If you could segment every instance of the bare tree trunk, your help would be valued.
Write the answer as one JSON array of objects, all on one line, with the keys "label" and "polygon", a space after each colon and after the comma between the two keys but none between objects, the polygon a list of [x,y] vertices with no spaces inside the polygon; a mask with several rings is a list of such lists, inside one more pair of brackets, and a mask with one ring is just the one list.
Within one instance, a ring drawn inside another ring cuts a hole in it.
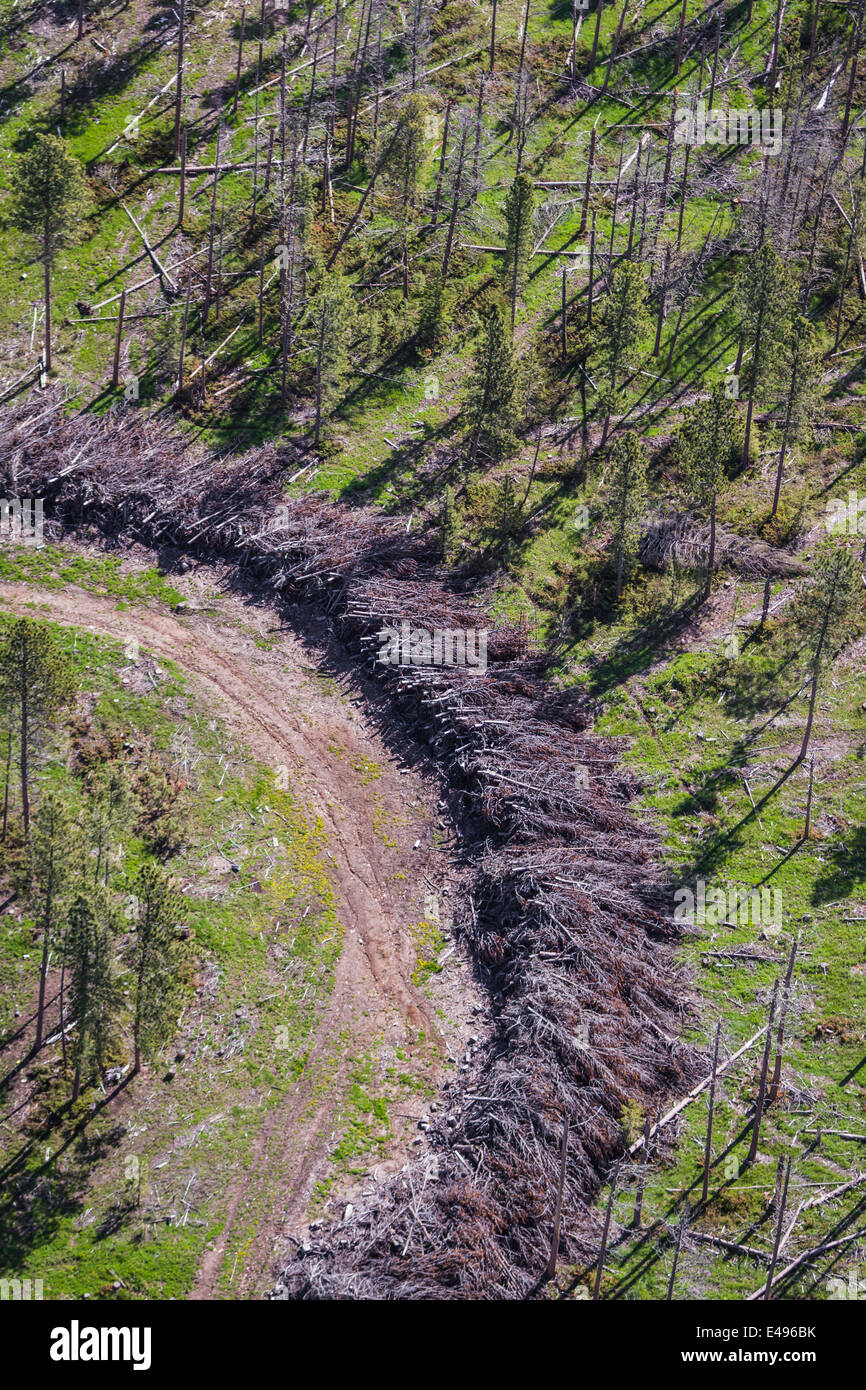
[{"label": "bare tree trunk", "polygon": [[179,0],[178,9],[178,16],[179,20],[176,77],[175,110],[173,157],[177,159],[179,148],[182,110],[183,92],[184,33],[185,27],[185,0]]},{"label": "bare tree trunk", "polygon": [[712,1070],[709,1094],[708,1117],[705,1146],[702,1194],[702,1202],[706,1204],[708,1197],[708,1189],[712,1150],[712,1140],[715,1098],[721,1024],[720,1019],[717,1023],[714,1046]]},{"label": "bare tree trunk", "polygon": [[[773,1104],[777,1100],[782,1071],[785,1026],[787,1013],[790,1001],[790,992],[799,940],[799,935],[795,935],[789,956],[783,987],[782,1003],[776,1040],[776,1054],[773,1073],[768,1098],[768,1104]],[[810,786],[809,795],[811,804],[812,777],[810,772]]]},{"label": "bare tree trunk", "polygon": [[812,7],[812,19],[810,37],[809,53],[806,70],[806,78],[810,77],[812,72],[819,15],[820,0],[813,0]]},{"label": "bare tree trunk", "polygon": [[46,230],[43,247],[44,295],[44,370],[46,374],[52,370],[51,347],[51,254]]},{"label": "bare tree trunk", "polygon": [[119,374],[120,356],[126,299],[126,290],[121,292],[115,341],[111,385],[113,390],[117,390],[119,383]]},{"label": "bare tree trunk", "polygon": [[755,1113],[752,1130],[752,1137],[749,1152],[747,1158],[747,1163],[752,1165],[757,1155],[764,1104],[770,1053],[772,1041],[772,1029],[775,1013],[779,982],[777,978],[774,984],[770,1005],[769,1015]]},{"label": "bare tree trunk", "polygon": [[605,73],[605,77],[602,89],[602,95],[607,92],[613,65],[615,61],[623,28],[629,0],[623,0],[623,5],[614,39],[612,48]]},{"label": "bare tree trunk", "polygon": [[604,5],[604,0],[597,0],[597,5],[596,22],[592,48],[588,66],[588,71],[592,71],[595,65],[599,40],[601,23]]},{"label": "bare tree trunk", "polygon": [[546,1280],[551,1280],[555,1277],[559,1246],[561,1221],[562,1203],[567,1167],[567,1151],[569,1131],[569,1123],[567,1118],[564,1122],[561,1144],[560,1172],[556,1199],[550,1255],[546,1272]]},{"label": "bare tree trunk", "polygon": [[192,280],[188,275],[187,287],[179,355],[179,361],[177,385],[177,393],[181,392],[183,388],[184,374],[184,363],[188,326]]},{"label": "bare tree trunk", "polygon": [[716,540],[716,497],[714,493],[710,508],[710,533],[707,566],[707,575],[704,596],[704,601],[708,601],[711,595],[712,579]]},{"label": "bare tree trunk", "polygon": [[600,1290],[609,1232],[613,1205],[620,1165],[618,1162],[614,1167],[611,1178],[610,1194],[606,1211],[592,1297],[594,1302],[599,1299]]},{"label": "bare tree trunk", "polygon": [[708,111],[712,111],[715,93],[718,62],[723,16],[721,9],[717,17],[712,70],[710,87],[708,98],[707,107]]},{"label": "bare tree trunk", "polygon": [[567,309],[567,293],[566,270],[564,264],[561,273],[561,350],[563,361],[567,356],[567,321],[566,317]]},{"label": "bare tree trunk", "polygon": [[452,101],[449,97],[446,104],[443,135],[438,168],[434,202],[431,220],[433,228],[437,224],[441,195],[442,181],[447,150],[447,146],[452,105]]},{"label": "bare tree trunk", "polygon": [[680,71],[683,40],[685,24],[686,12],[688,0],[682,0],[679,22],[676,54],[674,74],[675,77],[679,76]]},{"label": "bare tree trunk", "polygon": [[655,340],[652,356],[657,357],[659,353],[665,313],[670,254],[670,246],[666,246],[659,302]]},{"label": "bare tree trunk", "polygon": [[220,120],[217,129],[214,171],[211,202],[207,264],[202,323],[206,322],[210,304],[213,267],[213,257],[216,221],[216,206],[219,177],[220,151],[222,128],[222,124]]},{"label": "bare tree trunk", "polygon": [[186,182],[187,140],[187,132],[185,127],[181,133],[180,152],[179,203],[178,216],[178,228],[182,232],[185,208]]},{"label": "bare tree trunk", "polygon": [[2,833],[0,837],[0,842],[5,843],[7,834],[8,824],[9,796],[10,789],[13,746],[12,727],[12,703],[10,698],[7,712],[8,728],[8,740],[5,773],[4,789]]},{"label": "bare tree trunk", "polygon": [[596,242],[596,212],[593,208],[589,254],[589,279],[587,289],[587,326],[592,327],[594,269]]},{"label": "bare tree trunk", "polygon": [[29,774],[29,699],[26,657],[22,664],[20,694],[21,711],[20,728],[20,744],[19,753],[22,808],[25,838],[29,838],[30,821]]},{"label": "bare tree trunk", "polygon": [[591,191],[596,145],[596,129],[593,125],[590,136],[586,177],[580,223],[577,235],[583,235],[586,228]]},{"label": "bare tree trunk", "polygon": [[316,393],[314,447],[318,446],[320,437],[322,402],[322,365],[325,330],[325,307],[323,302],[322,308],[320,328],[318,343],[316,374]]},{"label": "bare tree trunk", "polygon": [[238,46],[236,72],[234,96],[231,109],[233,115],[236,113],[238,103],[244,39],[246,4],[244,4],[241,11],[240,28]]},{"label": "bare tree trunk", "polygon": [[770,1300],[773,1280],[777,1263],[788,1192],[792,1160],[789,1155],[786,1164],[784,1156],[780,1156],[778,1166],[778,1177],[781,1178],[784,1164],[784,1173],[772,1256],[763,1296],[764,1300]]},{"label": "bare tree trunk", "polygon": [[443,287],[446,282],[451,256],[461,190],[466,138],[466,132],[465,127],[461,133],[461,143],[455,180],[455,184],[448,230],[441,269],[441,279]]}]

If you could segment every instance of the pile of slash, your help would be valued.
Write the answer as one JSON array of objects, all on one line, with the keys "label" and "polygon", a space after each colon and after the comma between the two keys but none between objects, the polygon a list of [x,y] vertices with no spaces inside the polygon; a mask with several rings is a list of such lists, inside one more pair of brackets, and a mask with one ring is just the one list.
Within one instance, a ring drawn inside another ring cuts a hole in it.
[{"label": "pile of slash", "polygon": [[[474,878],[459,930],[490,1003],[492,1037],[480,1071],[445,1123],[430,1128],[428,1152],[386,1182],[350,1220],[325,1226],[280,1276],[284,1296],[307,1298],[525,1298],[544,1285],[560,1177],[563,1122],[571,1124],[562,1195],[561,1259],[582,1263],[598,1247],[598,1223],[592,1204],[608,1166],[624,1151],[623,1110],[654,1112],[662,1100],[685,1091],[702,1068],[697,1052],[678,1039],[690,993],[672,957],[677,937],[652,828],[628,807],[635,788],[617,764],[616,744],[591,733],[582,703],[544,678],[544,661],[521,624],[493,624],[469,581],[438,563],[435,532],[406,533],[405,521],[310,495],[285,503],[280,488],[299,460],[290,448],[270,445],[238,455],[201,454],[158,421],[135,413],[67,418],[58,401],[44,397],[7,413],[0,452],[0,488],[6,496],[43,497],[49,535],[66,531],[238,563],[257,588],[285,604],[315,602],[326,610],[343,643],[375,674],[403,727],[429,747],[462,807],[462,845]],[[486,668],[385,665],[377,660],[381,630],[408,622],[413,628],[488,631]]]}]

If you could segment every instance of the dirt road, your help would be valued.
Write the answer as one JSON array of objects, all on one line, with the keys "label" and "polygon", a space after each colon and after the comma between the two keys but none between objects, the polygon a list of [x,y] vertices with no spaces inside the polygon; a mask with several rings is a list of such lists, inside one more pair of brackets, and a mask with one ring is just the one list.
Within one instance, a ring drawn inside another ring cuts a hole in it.
[{"label": "dirt road", "polygon": [[[408,1030],[424,1030],[429,1038],[439,1036],[441,1023],[428,997],[411,982],[418,958],[409,927],[425,917],[432,885],[441,889],[453,876],[444,851],[434,846],[434,830],[443,832],[435,792],[414,772],[399,766],[354,698],[316,672],[309,649],[275,614],[216,591],[214,574],[202,569],[178,585],[202,611],[172,612],[164,606],[119,608],[115,600],[70,587],[56,591],[22,583],[0,583],[0,602],[5,608],[124,641],[134,639],[157,658],[170,659],[183,670],[201,701],[218,715],[227,731],[263,765],[287,768],[291,786],[311,814],[320,816],[327,834],[329,873],[346,935],[332,993],[310,1053],[313,1059],[348,1028],[374,1038],[405,1042]],[[232,1296],[255,1296],[267,1287],[280,1235],[303,1223],[311,1186],[327,1164],[327,1111],[334,1103],[331,1093],[311,1107],[306,1089],[299,1086],[267,1120],[256,1139],[252,1165],[229,1179],[221,1235],[200,1264],[192,1298],[221,1297],[218,1281],[236,1222],[251,1209],[257,1211],[257,1234],[232,1285]],[[371,796],[400,820],[399,846],[387,845],[372,830]],[[474,999],[463,984],[464,971],[455,972],[452,1003],[457,1028],[464,1024]],[[357,765],[380,768],[373,789],[358,777]],[[396,1167],[406,1156],[398,1146],[383,1169]]]}]

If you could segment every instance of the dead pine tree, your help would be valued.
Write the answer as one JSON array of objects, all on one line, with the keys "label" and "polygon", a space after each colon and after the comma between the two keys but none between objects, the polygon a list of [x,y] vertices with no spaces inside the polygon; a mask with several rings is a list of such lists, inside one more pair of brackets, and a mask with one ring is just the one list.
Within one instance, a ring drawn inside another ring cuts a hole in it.
[{"label": "dead pine tree", "polygon": [[770,1004],[767,1028],[759,1082],[759,1086],[752,1131],[752,1138],[746,1162],[751,1165],[757,1156],[761,1122],[763,1117],[770,1055],[772,1043],[772,1030],[775,1014],[779,982],[778,978],[774,983]]},{"label": "dead pine tree", "polygon": [[185,211],[186,179],[187,147],[187,132],[185,127],[181,132],[180,151],[179,201],[177,228],[182,231]]},{"label": "dead pine tree", "polygon": [[768,615],[772,584],[772,578],[768,577],[765,581],[764,585],[762,603],[762,611],[758,631],[761,632],[765,627]]},{"label": "dead pine tree", "polygon": [[721,35],[722,30],[723,16],[721,9],[717,16],[713,58],[710,87],[707,103],[707,110],[712,112],[715,93]]},{"label": "dead pine tree", "polygon": [[792,1160],[790,1155],[785,1162],[784,1156],[780,1156],[779,1160],[777,1178],[777,1191],[781,1186],[781,1193],[778,1205],[778,1212],[772,1257],[762,1299],[769,1301],[771,1297],[772,1287],[779,1252],[789,1184]]},{"label": "dead pine tree", "polygon": [[569,1128],[569,1122],[567,1117],[563,1124],[560,1158],[560,1171],[556,1197],[550,1254],[545,1274],[545,1280],[550,1281],[555,1278],[559,1247],[563,1195],[567,1169],[567,1159]]},{"label": "dead pine tree", "polygon": [[118,388],[119,382],[120,357],[126,300],[126,291],[122,290],[120,297],[113,361],[111,386],[114,391]]},{"label": "dead pine tree", "polygon": [[587,327],[592,327],[593,294],[596,246],[596,210],[593,208],[589,249],[589,278],[587,288]]},{"label": "dead pine tree", "polygon": [[611,1175],[610,1186],[610,1193],[605,1215],[600,1248],[592,1297],[593,1301],[599,1301],[600,1291],[613,1207],[620,1167],[620,1162],[616,1163]]},{"label": "dead pine tree", "polygon": [[183,91],[183,77],[185,22],[185,0],[179,0],[177,11],[178,15],[178,35],[175,100],[175,113],[173,147],[173,157],[177,158],[179,151],[182,113]]},{"label": "dead pine tree", "polygon": [[642,1222],[642,1213],[645,1185],[651,1159],[651,1143],[652,1127],[648,1114],[644,1121],[643,1144],[643,1161],[640,1167],[636,1189],[635,1202],[631,1225],[632,1230],[640,1230]]},{"label": "dead pine tree", "polygon": [[613,42],[611,51],[605,73],[604,82],[601,91],[601,95],[606,95],[614,63],[616,59],[628,6],[630,0],[623,0],[623,5]]},{"label": "dead pine tree", "polygon": [[808,841],[811,836],[811,823],[813,792],[814,770],[814,754],[810,758],[809,779],[803,840]]},{"label": "dead pine tree", "polygon": [[679,1221],[672,1263],[666,1295],[666,1301],[672,1301],[682,1245],[683,1240],[687,1226],[688,1208]]},{"label": "dead pine tree", "polygon": [[811,76],[814,59],[816,41],[820,6],[820,0],[813,0],[811,21],[809,50],[806,69],[806,78]]},{"label": "dead pine tree", "polygon": [[265,258],[264,243],[260,248],[259,274],[258,293],[258,344],[261,348],[263,341],[263,307],[264,285],[264,272]]},{"label": "dead pine tree", "polygon": [[652,356],[658,357],[660,349],[661,337],[664,323],[671,250],[668,244],[665,250],[661,282],[659,286],[659,300],[655,338]]},{"label": "dead pine tree", "polygon": [[192,282],[192,276],[188,275],[180,344],[178,372],[176,390],[179,395],[183,389],[184,379],[184,363],[189,317]]},{"label": "dead pine tree", "polygon": [[597,0],[596,20],[592,48],[588,66],[588,71],[592,71],[596,62],[602,16],[604,7],[604,0]]},{"label": "dead pine tree", "polygon": [[492,76],[495,69],[495,53],[496,31],[496,24],[498,0],[493,0],[491,23],[491,30],[489,52],[489,71]]},{"label": "dead pine tree", "polygon": [[591,194],[592,180],[595,159],[596,145],[596,126],[594,125],[590,133],[590,139],[587,164],[587,169],[580,223],[578,230],[578,235],[584,235],[586,228]]},{"label": "dead pine tree", "polygon": [[512,127],[515,131],[518,125],[521,94],[521,89],[524,85],[524,66],[530,7],[531,0],[526,0],[522,21],[521,43],[519,60],[515,80],[515,92],[512,116]]},{"label": "dead pine tree", "polygon": [[708,1103],[708,1113],[704,1160],[702,1195],[701,1201],[705,1204],[708,1199],[708,1189],[711,1164],[714,1111],[720,1037],[721,1021],[718,1020],[715,1036],[712,1069]]},{"label": "dead pine tree", "polygon": [[774,1104],[778,1097],[783,1061],[785,1027],[790,1000],[790,994],[799,942],[799,935],[797,932],[792,943],[783,984],[782,1000],[776,1042],[776,1053],[772,1078],[768,1095],[768,1104]]},{"label": "dead pine tree", "polygon": [[433,208],[431,216],[431,225],[434,229],[438,219],[441,197],[442,182],[447,152],[449,130],[452,107],[452,101],[449,97],[446,103],[442,141],[438,166]]},{"label": "dead pine tree", "polygon": [[[306,165],[308,143],[318,64],[320,31],[317,31],[314,46],[314,50],[310,83],[305,109],[303,138],[302,145],[301,162]],[[284,35],[283,52],[283,68],[282,83],[284,88],[285,80],[285,37]]]},{"label": "dead pine tree", "polygon": [[244,3],[241,10],[236,69],[234,93],[231,110],[232,115],[236,114],[239,96],[245,27],[246,7]]},{"label": "dead pine tree", "polygon": [[461,136],[448,228],[440,272],[441,284],[445,285],[450,264],[462,188],[467,132],[465,125],[461,132]]},{"label": "dead pine tree", "polygon": [[561,354],[564,362],[567,357],[567,291],[566,268],[563,264],[561,272]]},{"label": "dead pine tree", "polygon": [[688,0],[682,0],[679,21],[676,54],[674,72],[675,77],[679,76],[681,65],[683,41]]},{"label": "dead pine tree", "polygon": [[208,247],[208,254],[202,315],[202,325],[206,322],[210,305],[212,281],[214,264],[214,244],[215,238],[217,194],[219,180],[222,125],[220,120],[217,128],[215,158],[211,202]]},{"label": "dead pine tree", "polygon": [[479,76],[477,105],[476,105],[472,177],[473,187],[473,200],[477,199],[478,191],[479,166],[481,145],[483,105],[485,82],[485,74],[480,71]]}]

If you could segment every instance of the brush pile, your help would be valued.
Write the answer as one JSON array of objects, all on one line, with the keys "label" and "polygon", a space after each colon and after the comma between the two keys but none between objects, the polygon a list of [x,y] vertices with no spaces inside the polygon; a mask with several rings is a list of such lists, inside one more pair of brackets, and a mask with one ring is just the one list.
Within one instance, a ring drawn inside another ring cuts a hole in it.
[{"label": "brush pile", "polygon": [[[676,936],[652,830],[628,808],[635,786],[617,766],[617,745],[588,731],[589,714],[578,698],[554,691],[521,623],[495,624],[463,581],[437,563],[435,536],[406,534],[403,521],[313,498],[281,503],[280,484],[298,463],[292,451],[269,446],[232,459],[188,451],[164,426],[133,417],[68,419],[43,400],[7,413],[0,456],[0,487],[8,495],[44,498],[50,534],[91,527],[102,536],[237,561],[260,590],[272,590],[285,603],[315,601],[324,604],[342,638],[380,680],[395,716],[429,746],[463,807],[458,824],[475,877],[460,930],[489,997],[494,1036],[469,1095],[452,1086],[450,1108],[437,1114],[427,1153],[382,1186],[374,1203],[304,1245],[283,1273],[279,1296],[304,1298],[524,1298],[539,1287],[550,1251],[563,1121],[572,1125],[563,1196],[561,1252],[569,1261],[593,1256],[599,1237],[591,1204],[607,1167],[625,1149],[624,1107],[649,1109],[686,1090],[702,1067],[695,1052],[677,1039],[690,996],[672,958]],[[406,623],[426,629],[487,631],[486,667],[382,664],[381,629]]]},{"label": "brush pile", "polygon": [[[639,553],[641,563],[650,568],[664,571],[673,562],[686,569],[696,570],[705,569],[710,547],[710,525],[687,515],[671,515],[652,522],[641,538]],[[714,569],[728,568],[748,579],[783,576],[790,577],[806,573],[805,566],[792,555],[761,540],[742,537],[717,524],[714,558]]]}]

